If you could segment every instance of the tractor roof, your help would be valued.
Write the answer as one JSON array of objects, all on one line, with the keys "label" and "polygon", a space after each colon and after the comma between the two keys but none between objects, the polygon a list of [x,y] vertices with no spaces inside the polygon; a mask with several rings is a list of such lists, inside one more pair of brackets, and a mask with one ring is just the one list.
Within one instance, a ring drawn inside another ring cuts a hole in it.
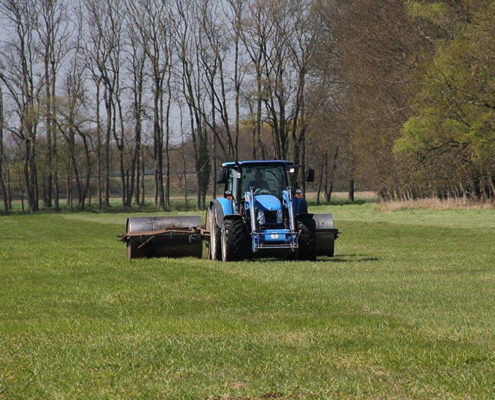
[{"label": "tractor roof", "polygon": [[276,164],[291,165],[295,164],[293,162],[284,160],[245,160],[241,161],[237,161],[223,162],[221,166],[224,167],[230,167],[238,165],[242,166],[243,165],[251,165],[255,164],[259,165],[268,164]]}]

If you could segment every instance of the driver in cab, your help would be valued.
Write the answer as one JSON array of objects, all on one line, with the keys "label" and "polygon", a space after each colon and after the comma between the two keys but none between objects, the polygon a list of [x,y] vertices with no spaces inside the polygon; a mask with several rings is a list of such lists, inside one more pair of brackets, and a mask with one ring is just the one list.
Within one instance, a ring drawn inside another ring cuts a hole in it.
[{"label": "driver in cab", "polygon": [[266,181],[263,179],[263,175],[262,171],[258,170],[255,173],[255,180],[250,182],[249,185],[250,189],[251,187],[255,190],[259,189],[262,190],[266,190],[270,191],[270,188]]}]

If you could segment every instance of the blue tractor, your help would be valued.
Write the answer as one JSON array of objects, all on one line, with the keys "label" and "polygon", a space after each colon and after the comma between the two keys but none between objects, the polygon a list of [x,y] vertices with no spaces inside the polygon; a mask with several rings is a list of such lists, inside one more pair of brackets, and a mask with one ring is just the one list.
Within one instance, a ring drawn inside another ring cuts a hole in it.
[{"label": "blue tractor", "polygon": [[[200,217],[171,217],[129,218],[127,222],[127,233],[120,238],[127,243],[127,258],[159,256],[202,256],[202,242],[206,241],[206,257],[211,260],[236,261],[253,257],[276,257],[286,259],[315,260],[318,255],[334,256],[334,242],[338,236],[338,230],[334,228],[332,214],[308,214],[307,203],[296,188],[297,165],[291,162],[280,160],[247,161],[224,162],[217,176],[218,183],[225,185],[223,196],[212,200],[207,209],[205,225],[200,226]],[[309,168],[305,180],[309,182],[314,181],[314,171]]]}]

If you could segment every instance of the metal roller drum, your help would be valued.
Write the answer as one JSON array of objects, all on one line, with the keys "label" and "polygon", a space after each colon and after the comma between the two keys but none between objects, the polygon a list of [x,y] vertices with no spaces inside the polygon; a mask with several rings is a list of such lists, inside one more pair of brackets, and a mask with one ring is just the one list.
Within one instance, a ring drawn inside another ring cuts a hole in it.
[{"label": "metal roller drum", "polygon": [[316,226],[316,251],[317,255],[325,255],[330,257],[334,257],[334,242],[338,235],[338,230],[334,228],[334,223],[332,214],[314,214],[313,216]]},{"label": "metal roller drum", "polygon": [[135,217],[127,219],[126,230],[126,234],[122,238],[127,244],[127,256],[130,260],[132,258],[153,257],[202,257],[202,238],[198,230],[202,219],[198,216],[185,216],[183,217]]}]

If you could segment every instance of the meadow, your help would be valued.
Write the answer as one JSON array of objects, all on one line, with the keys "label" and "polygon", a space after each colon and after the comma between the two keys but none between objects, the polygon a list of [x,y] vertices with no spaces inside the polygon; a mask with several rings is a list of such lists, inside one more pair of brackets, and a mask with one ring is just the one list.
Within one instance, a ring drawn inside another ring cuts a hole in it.
[{"label": "meadow", "polygon": [[[415,210],[381,211],[376,203],[363,203],[312,207],[312,212],[332,212],[341,235],[336,244],[336,257],[310,262],[260,260],[226,264],[190,258],[126,260],[124,245],[117,241],[117,235],[123,233],[127,212],[93,212],[21,214],[0,217],[0,399],[397,399],[495,399],[495,209]],[[188,210],[179,214],[196,214]]]}]

